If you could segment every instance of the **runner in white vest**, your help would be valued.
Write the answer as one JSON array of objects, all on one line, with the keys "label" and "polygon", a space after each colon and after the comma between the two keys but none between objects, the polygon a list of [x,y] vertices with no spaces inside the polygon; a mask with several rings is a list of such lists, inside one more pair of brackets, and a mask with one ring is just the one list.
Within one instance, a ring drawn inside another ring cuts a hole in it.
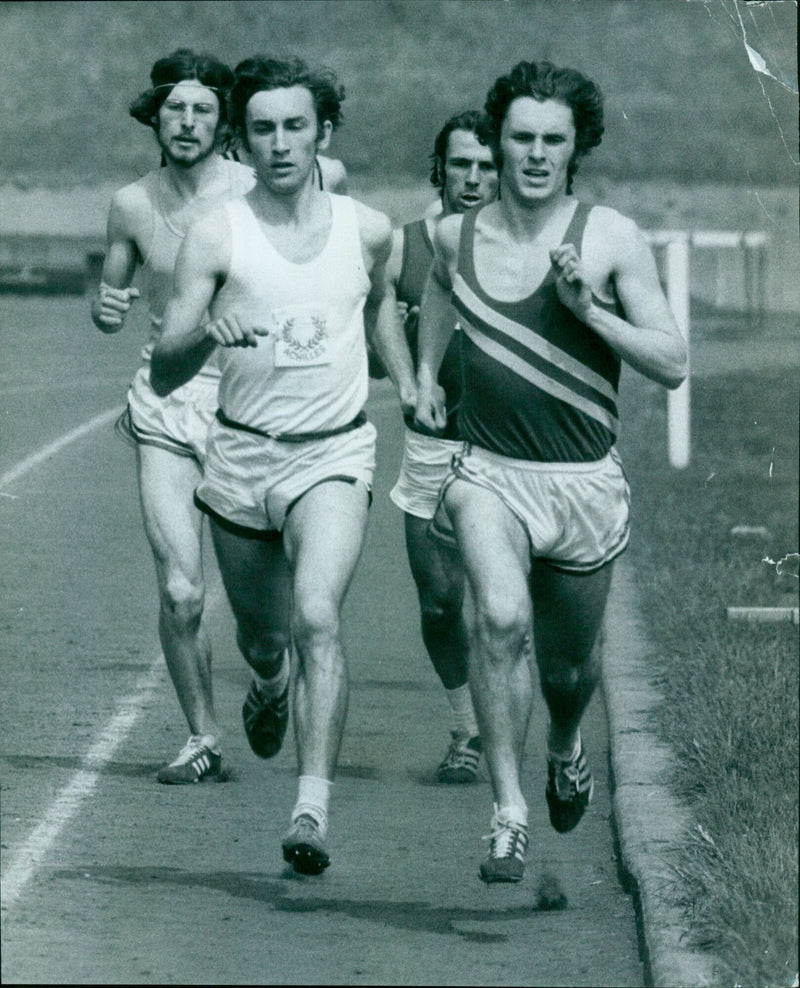
[{"label": "runner in white vest", "polygon": [[[244,195],[255,185],[253,168],[222,155],[230,137],[226,97],[234,79],[232,69],[211,56],[181,48],[153,64],[150,87],[131,104],[130,115],[156,132],[163,165],[114,193],[109,212],[106,249],[101,284],[91,308],[94,324],[107,335],[120,331],[140,290],[148,310],[149,330],[140,365],[129,388],[126,409],[117,424],[117,431],[136,448],[139,487],[145,529],[154,557],[160,597],[159,634],[166,663],[191,736],[173,761],[158,771],[158,782],[183,785],[221,776],[221,733],[213,702],[210,643],[203,618],[202,516],[192,499],[204,465],[207,428],[216,410],[219,371],[215,361],[209,361],[195,379],[165,399],[156,395],[149,384],[149,356],[161,333],[164,310],[171,293],[176,258],[189,226],[222,202]],[[332,191],[346,191],[346,171],[339,160],[319,157],[315,167],[316,184]]]},{"label": "runner in white vest", "polygon": [[[237,624],[239,646],[255,675],[242,712],[250,747],[263,758],[279,751],[288,721],[290,670],[294,676],[293,708],[299,765],[298,793],[282,855],[299,873],[318,874],[330,863],[326,844],[329,798],[345,722],[349,688],[340,632],[341,607],[363,545],[374,465],[375,430],[361,412],[368,392],[365,318],[370,328],[383,299],[384,269],[392,244],[389,218],[347,197],[331,195],[314,187],[314,163],[339,121],[343,91],[330,71],[309,69],[302,61],[254,57],[238,65],[231,101],[233,123],[256,169],[257,185],[242,201],[227,203],[191,228],[178,259],[174,291],[166,311],[162,338],[152,354],[151,383],[164,396],[198,375],[209,359],[218,359],[221,372],[218,415],[209,432],[205,475],[196,492],[197,503],[210,517],[217,557]],[[214,321],[200,325],[208,308]],[[292,641],[297,663],[289,662]]]},{"label": "runner in white vest", "polygon": [[203,617],[205,594],[202,561],[202,516],[193,504],[193,491],[202,473],[207,428],[216,407],[218,368],[211,362],[198,377],[165,400],[155,394],[149,384],[149,357],[160,335],[164,309],[169,298],[176,257],[189,224],[226,199],[246,193],[254,183],[251,169],[222,155],[229,134],[226,95],[233,82],[232,69],[213,58],[181,48],[153,64],[150,87],[130,107],[131,116],[155,131],[164,165],[114,193],[108,217],[107,246],[99,292],[92,301],[92,317],[96,326],[107,335],[120,331],[140,288],[132,285],[136,276],[148,308],[149,337],[142,351],[142,362],[132,381],[125,411],[117,424],[118,431],[136,447],[138,480],[145,529],[153,553],[159,590],[159,635],[166,663],[191,735],[175,760],[158,771],[158,781],[166,783],[192,783],[218,777],[221,769],[220,730],[213,703],[210,642]]}]

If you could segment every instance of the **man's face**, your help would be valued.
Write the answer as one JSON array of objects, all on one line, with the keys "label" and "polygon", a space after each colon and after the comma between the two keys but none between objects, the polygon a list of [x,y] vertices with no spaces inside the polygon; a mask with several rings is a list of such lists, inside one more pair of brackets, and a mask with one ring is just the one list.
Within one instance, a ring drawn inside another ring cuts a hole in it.
[{"label": "man's face", "polygon": [[524,200],[543,201],[566,193],[568,165],[575,151],[575,129],[571,107],[560,101],[551,99],[540,101],[523,95],[513,100],[509,106],[501,129],[500,140],[503,182],[513,194]]},{"label": "man's face", "polygon": [[250,154],[259,179],[273,192],[279,194],[291,194],[303,187],[312,173],[316,154],[327,147],[331,129],[329,120],[318,126],[313,96],[307,88],[299,86],[256,92],[247,103],[245,118],[246,130]]},{"label": "man's face", "polygon": [[217,95],[196,80],[185,80],[175,85],[158,110],[158,141],[167,159],[180,166],[190,167],[205,159],[214,151],[219,119],[219,101]]},{"label": "man's face", "polygon": [[444,163],[443,214],[462,213],[469,209],[484,205],[497,197],[498,175],[491,150],[480,143],[473,132],[457,129],[448,134],[446,157]]}]

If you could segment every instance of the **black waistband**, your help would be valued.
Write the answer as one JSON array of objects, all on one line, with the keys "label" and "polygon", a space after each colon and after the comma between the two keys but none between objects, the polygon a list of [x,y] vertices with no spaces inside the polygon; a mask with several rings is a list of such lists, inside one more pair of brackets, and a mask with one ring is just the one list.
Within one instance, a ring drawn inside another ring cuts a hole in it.
[{"label": "black waistband", "polygon": [[242,423],[229,419],[220,408],[216,410],[216,418],[224,426],[246,432],[266,438],[277,440],[284,442],[297,443],[323,439],[353,430],[366,424],[367,418],[363,410],[350,422],[342,426],[327,430],[302,433],[292,433],[288,434],[270,433]]}]

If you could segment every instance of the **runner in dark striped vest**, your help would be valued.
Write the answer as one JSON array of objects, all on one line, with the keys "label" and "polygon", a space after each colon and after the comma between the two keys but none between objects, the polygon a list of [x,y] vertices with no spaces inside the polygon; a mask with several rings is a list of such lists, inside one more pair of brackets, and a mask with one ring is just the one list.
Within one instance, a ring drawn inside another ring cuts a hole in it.
[{"label": "runner in dark striped vest", "polygon": [[470,647],[470,681],[493,790],[494,805],[488,854],[479,871],[484,882],[517,882],[523,877],[528,807],[520,786],[520,770],[532,698],[529,661],[533,647],[549,715],[547,800],[552,826],[563,834],[577,825],[591,799],[593,784],[580,734],[580,720],[599,678],[596,649],[614,561],[627,545],[629,492],[615,446],[618,429],[617,394],[621,362],[671,389],[686,377],[687,351],[660,285],[653,257],[637,225],[612,209],[579,203],[572,196],[572,182],[580,158],[600,143],[603,130],[602,96],[593,82],[578,72],[543,62],[521,62],[488,93],[489,138],[501,167],[498,201],[472,213],[441,220],[434,239],[435,260],[421,308],[417,419],[425,428],[443,427],[447,417],[435,381],[452,333],[451,304],[461,325],[462,399],[460,426],[465,444],[445,482],[431,531],[459,545],[475,602],[475,625]]},{"label": "runner in dark striped vest", "polygon": [[[458,551],[428,538],[427,529],[436,508],[439,490],[455,453],[460,450],[458,420],[461,376],[457,333],[450,343],[437,379],[446,392],[447,426],[433,435],[414,421],[413,404],[406,405],[404,451],[399,477],[389,496],[404,513],[406,546],[420,605],[422,638],[448,702],[450,739],[446,753],[437,768],[436,777],[440,783],[468,783],[476,780],[482,747],[468,684],[466,631],[462,614],[465,584],[463,566]],[[390,320],[403,369],[402,378],[393,370],[403,404],[403,379],[415,393],[418,309],[433,259],[432,235],[438,218],[479,208],[495,198],[497,187],[497,170],[491,149],[479,141],[476,133],[483,119],[479,111],[466,111],[450,118],[435,137],[430,181],[440,192],[440,210],[436,216],[427,215],[394,231],[392,252],[387,268],[387,300],[395,300],[403,320]]]}]

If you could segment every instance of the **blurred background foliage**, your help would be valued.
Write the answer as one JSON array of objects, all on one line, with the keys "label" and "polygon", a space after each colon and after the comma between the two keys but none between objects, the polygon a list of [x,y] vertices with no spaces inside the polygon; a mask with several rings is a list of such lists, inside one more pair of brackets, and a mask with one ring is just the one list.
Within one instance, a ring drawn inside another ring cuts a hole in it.
[{"label": "blurred background foliage", "polygon": [[[335,135],[331,153],[343,159],[354,179],[424,177],[434,134],[451,113],[481,104],[492,81],[520,60],[545,58],[582,69],[599,83],[606,97],[606,136],[584,167],[584,174],[629,181],[668,178],[676,182],[793,185],[797,179],[796,39],[797,5],[791,0],[756,5],[732,0],[272,0],[20,2],[0,2],[3,138],[0,144],[0,182],[54,186],[128,180],[153,167],[153,136],[127,115],[129,102],[146,87],[152,62],[181,45],[209,51],[233,64],[254,53],[296,53],[334,68],[347,89],[344,127]],[[745,48],[746,40],[777,79],[755,71]]]}]

